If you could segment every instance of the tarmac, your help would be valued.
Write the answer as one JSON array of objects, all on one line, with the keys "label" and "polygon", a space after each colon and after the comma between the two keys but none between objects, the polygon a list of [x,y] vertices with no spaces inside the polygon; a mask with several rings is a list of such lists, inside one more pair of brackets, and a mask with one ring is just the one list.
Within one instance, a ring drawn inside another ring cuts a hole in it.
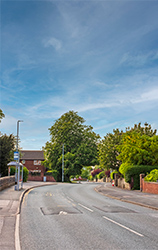
[{"label": "tarmac", "polygon": [[[20,250],[19,233],[19,221],[22,201],[24,196],[26,192],[32,188],[41,186],[46,185],[53,185],[58,184],[53,182],[34,182],[29,181],[23,184],[23,189],[19,190],[20,191],[15,190],[15,186],[12,186],[4,190],[0,191],[0,249],[5,250]],[[98,183],[98,186],[94,189],[98,192],[108,197],[130,203],[138,205],[156,210],[158,210],[158,195],[155,194],[143,193],[139,191],[127,190],[122,189],[111,185],[111,183],[101,183],[103,184]]]}]

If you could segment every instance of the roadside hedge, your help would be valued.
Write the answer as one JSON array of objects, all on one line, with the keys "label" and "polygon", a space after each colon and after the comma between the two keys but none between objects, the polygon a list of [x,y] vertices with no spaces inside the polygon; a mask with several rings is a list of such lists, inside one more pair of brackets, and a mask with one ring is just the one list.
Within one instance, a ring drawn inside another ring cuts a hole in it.
[{"label": "roadside hedge", "polygon": [[[28,170],[26,167],[23,167],[23,182],[27,182],[28,178],[29,171]],[[15,175],[16,169],[15,167],[11,166],[10,169],[10,175]],[[22,172],[22,171],[20,168],[20,176]]]},{"label": "roadside hedge", "polygon": [[57,180],[58,172],[57,170],[49,170],[43,174],[46,176],[53,176],[55,180]]},{"label": "roadside hedge", "polygon": [[128,166],[127,171],[125,173],[125,180],[126,182],[131,183],[131,179],[133,176],[134,182],[133,189],[139,190],[140,188],[140,174],[142,174],[142,173],[146,175],[151,171],[154,169],[158,169],[158,166],[154,166],[142,165],[134,165],[132,166]]}]

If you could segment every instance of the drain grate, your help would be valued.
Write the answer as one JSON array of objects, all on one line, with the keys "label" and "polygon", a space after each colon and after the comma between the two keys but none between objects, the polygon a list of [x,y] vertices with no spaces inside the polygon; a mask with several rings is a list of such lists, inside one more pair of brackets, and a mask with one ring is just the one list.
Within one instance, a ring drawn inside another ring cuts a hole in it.
[{"label": "drain grate", "polygon": [[109,213],[136,213],[136,212],[127,208],[115,206],[105,206],[101,207],[93,206],[96,208],[104,212]]},{"label": "drain grate", "polygon": [[43,214],[46,215],[59,215],[74,214],[81,214],[82,212],[78,209],[74,207],[50,207],[52,208],[48,207],[42,207],[40,208]]}]

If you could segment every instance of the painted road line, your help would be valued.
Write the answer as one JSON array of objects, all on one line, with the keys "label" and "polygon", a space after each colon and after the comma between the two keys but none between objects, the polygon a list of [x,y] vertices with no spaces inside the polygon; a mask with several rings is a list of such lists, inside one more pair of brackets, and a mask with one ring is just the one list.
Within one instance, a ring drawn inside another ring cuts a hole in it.
[{"label": "painted road line", "polygon": [[123,225],[113,220],[108,218],[108,217],[103,216],[103,218],[121,227],[137,235],[141,237],[143,237],[145,236],[141,234]]},{"label": "painted road line", "polygon": [[89,208],[79,203],[78,204],[78,205],[86,209],[91,212],[92,212],[94,211]]},{"label": "painted road line", "polygon": [[74,202],[74,200],[67,196],[68,199]]}]

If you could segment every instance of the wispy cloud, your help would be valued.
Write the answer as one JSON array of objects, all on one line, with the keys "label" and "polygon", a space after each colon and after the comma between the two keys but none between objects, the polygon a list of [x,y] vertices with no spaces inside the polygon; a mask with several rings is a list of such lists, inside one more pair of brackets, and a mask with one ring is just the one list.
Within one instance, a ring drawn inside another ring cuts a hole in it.
[{"label": "wispy cloud", "polygon": [[62,42],[59,40],[53,37],[51,38],[50,38],[46,40],[46,39],[43,41],[44,47],[51,47],[51,46],[57,51],[59,51],[62,47]]},{"label": "wispy cloud", "polygon": [[145,65],[155,61],[158,60],[158,51],[151,51],[147,53],[138,53],[134,55],[130,53],[125,53],[121,59],[120,64],[122,64],[134,67],[144,66]]}]

